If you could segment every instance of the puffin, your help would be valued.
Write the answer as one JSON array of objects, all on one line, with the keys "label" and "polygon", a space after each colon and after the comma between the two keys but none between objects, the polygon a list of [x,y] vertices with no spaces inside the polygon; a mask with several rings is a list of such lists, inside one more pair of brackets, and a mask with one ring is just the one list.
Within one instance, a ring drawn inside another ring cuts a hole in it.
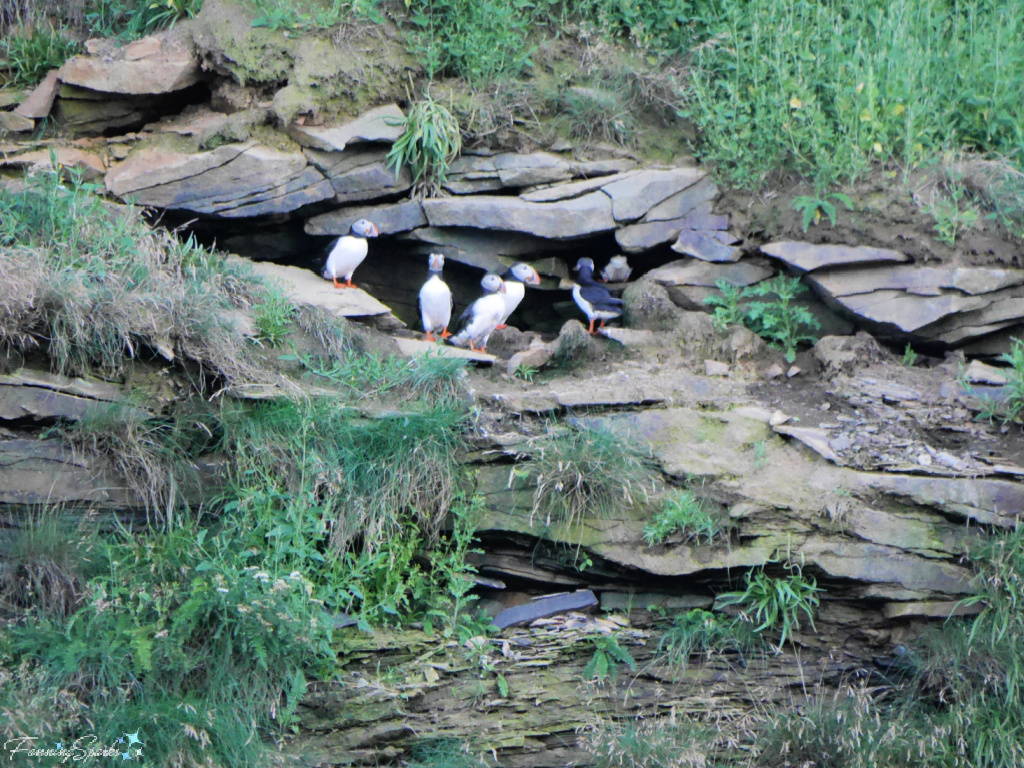
[{"label": "puffin", "polygon": [[450,343],[459,346],[465,345],[467,341],[471,350],[484,352],[488,338],[495,329],[505,311],[504,293],[506,289],[505,284],[500,276],[493,274],[486,274],[480,282],[485,291],[485,295],[474,302],[465,310],[460,318],[461,327],[459,332],[450,338]]},{"label": "puffin", "polygon": [[[351,225],[349,234],[337,239],[326,261],[322,274],[325,279],[332,280],[335,288],[356,287],[351,280],[353,272],[365,258],[368,252],[368,238],[379,236],[379,230],[373,223],[365,219],[359,219]],[[345,279],[345,285],[339,284],[339,278]]]},{"label": "puffin", "polygon": [[589,332],[593,335],[597,334],[594,328],[595,321],[600,321],[599,329],[604,327],[605,321],[618,317],[622,314],[623,301],[612,296],[608,289],[593,279],[594,262],[589,258],[580,258],[574,268],[578,273],[577,283],[573,289],[573,297],[576,303],[588,318],[590,323]]},{"label": "puffin", "polygon": [[444,254],[432,253],[428,257],[429,277],[420,289],[418,300],[420,314],[427,341],[435,341],[433,333],[438,331],[441,338],[446,339],[451,335],[447,330],[454,305],[454,299],[451,290],[441,277],[445,259]]},{"label": "puffin", "polygon": [[509,317],[515,310],[524,298],[526,284],[537,286],[541,283],[540,277],[534,268],[524,263],[520,262],[514,265],[502,275],[505,285],[504,299],[506,308],[496,329],[502,329],[506,327],[506,323]]},{"label": "puffin", "polygon": [[632,271],[632,269],[628,264],[626,256],[622,255],[612,256],[609,262],[603,269],[601,273],[601,281],[615,283],[628,281]]}]

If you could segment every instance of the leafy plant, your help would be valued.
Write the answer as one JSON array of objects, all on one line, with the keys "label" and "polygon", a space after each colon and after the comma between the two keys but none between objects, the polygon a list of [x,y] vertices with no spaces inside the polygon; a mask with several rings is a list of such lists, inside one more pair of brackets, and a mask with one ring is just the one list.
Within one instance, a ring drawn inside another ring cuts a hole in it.
[{"label": "leafy plant", "polygon": [[412,103],[405,117],[393,123],[405,127],[402,135],[394,142],[386,158],[387,164],[395,169],[396,177],[404,167],[411,171],[415,193],[425,196],[437,195],[444,183],[450,163],[458,156],[461,150],[461,134],[458,121],[445,106],[426,95],[421,99]]},{"label": "leafy plant", "polygon": [[821,196],[796,196],[792,202],[792,209],[803,212],[802,229],[806,233],[812,221],[816,225],[820,222],[822,214],[827,215],[833,228],[836,224],[836,205],[830,199],[843,204],[848,211],[853,211],[852,200],[846,195],[841,193],[834,193]]},{"label": "leafy plant", "polygon": [[[817,339],[803,329],[820,329],[820,324],[807,308],[793,304],[793,299],[799,294],[806,291],[799,278],[790,278],[780,274],[774,278],[739,290],[722,279],[715,283],[722,292],[722,297],[713,296],[705,298],[705,303],[716,308],[712,319],[719,328],[738,321],[760,336],[783,348],[788,363],[795,361],[797,347],[800,343],[813,342]],[[741,307],[740,300],[773,295],[775,300],[769,302],[751,301]]]},{"label": "leafy plant", "polygon": [[1011,338],[1011,350],[999,358],[1001,362],[1008,363],[1010,367],[1003,370],[1008,382],[1003,386],[998,398],[987,395],[979,396],[981,407],[978,415],[978,419],[985,419],[991,422],[997,419],[1004,425],[1020,420],[1021,413],[1024,412],[1024,342],[1016,338]]},{"label": "leafy plant", "polygon": [[584,668],[583,673],[584,679],[588,681],[594,680],[601,685],[610,675],[613,679],[617,676],[618,664],[625,664],[632,670],[636,670],[636,663],[629,651],[619,643],[618,639],[614,634],[589,636],[583,639],[593,647],[593,655]]},{"label": "leafy plant", "polygon": [[648,488],[653,488],[653,478],[649,462],[649,453],[633,443],[601,428],[569,427],[534,440],[530,447],[533,458],[519,469],[534,484],[533,513],[544,513],[546,526],[553,521],[571,526],[580,522],[585,515],[612,517],[648,498]]},{"label": "leafy plant", "polygon": [[292,329],[297,311],[295,305],[282,293],[276,289],[269,289],[261,296],[261,300],[254,306],[253,318],[257,333],[257,339],[266,343],[271,347],[277,347],[281,345]]},{"label": "leafy plant", "polygon": [[790,574],[786,576],[772,577],[765,573],[763,566],[746,574],[744,591],[721,594],[716,602],[716,607],[736,605],[754,626],[753,631],[759,633],[767,629],[781,631],[779,646],[792,638],[793,630],[800,629],[800,618],[801,612],[814,629],[813,614],[820,602],[818,595],[821,591],[813,577],[805,578],[799,565],[787,563],[786,568]]},{"label": "leafy plant", "polygon": [[675,535],[680,535],[684,543],[689,542],[710,544],[724,536],[727,530],[718,519],[707,511],[704,504],[688,489],[674,491],[666,497],[660,510],[649,523],[645,525],[643,535],[649,547],[660,543]]},{"label": "leafy plant", "polygon": [[919,356],[912,348],[909,342],[906,345],[901,361],[901,365],[908,367],[912,367],[917,363]]},{"label": "leafy plant", "polygon": [[529,383],[533,383],[535,375],[538,373],[538,369],[534,366],[523,363],[520,363],[513,372],[513,378],[517,378]]},{"label": "leafy plant", "polygon": [[942,242],[952,247],[964,230],[973,227],[980,215],[980,209],[966,198],[966,189],[960,184],[955,182],[946,185],[948,197],[937,193],[929,204],[927,209],[929,213],[935,220],[934,226],[938,239]]}]

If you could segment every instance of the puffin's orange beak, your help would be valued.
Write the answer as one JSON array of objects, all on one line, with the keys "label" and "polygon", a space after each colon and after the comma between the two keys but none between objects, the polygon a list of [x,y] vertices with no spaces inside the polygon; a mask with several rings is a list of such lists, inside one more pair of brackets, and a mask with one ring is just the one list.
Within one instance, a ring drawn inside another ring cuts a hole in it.
[{"label": "puffin's orange beak", "polygon": [[540,285],[541,279],[538,273],[535,270],[527,281],[530,285]]}]

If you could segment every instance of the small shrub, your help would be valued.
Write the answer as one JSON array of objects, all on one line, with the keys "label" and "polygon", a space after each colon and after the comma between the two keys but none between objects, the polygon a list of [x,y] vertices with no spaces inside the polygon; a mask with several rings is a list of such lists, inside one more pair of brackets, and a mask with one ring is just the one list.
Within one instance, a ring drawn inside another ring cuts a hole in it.
[{"label": "small shrub", "polygon": [[270,289],[263,294],[260,301],[254,306],[253,317],[257,333],[257,339],[273,347],[279,347],[291,331],[294,324],[296,313],[296,306],[277,289]]},{"label": "small shrub", "polygon": [[629,651],[622,645],[614,634],[595,635],[584,638],[586,642],[593,647],[593,655],[584,668],[583,673],[584,681],[595,681],[599,684],[603,684],[608,677],[617,678],[618,664],[626,664],[631,670],[636,671],[636,663]]},{"label": "small shrub", "polygon": [[534,366],[523,363],[520,363],[513,372],[513,377],[532,384],[535,377],[539,370]]},{"label": "small shrub", "polygon": [[788,576],[773,577],[766,574],[763,567],[749,572],[745,575],[745,587],[743,591],[723,594],[718,597],[716,607],[736,605],[752,624],[756,624],[752,632],[759,633],[767,629],[781,631],[779,647],[792,637],[793,630],[800,629],[800,613],[804,615],[813,629],[813,615],[820,602],[818,593],[824,591],[817,587],[815,578],[805,578],[799,566],[787,563]]},{"label": "small shrub", "polygon": [[598,768],[706,768],[712,764],[709,759],[712,748],[712,730],[703,724],[689,719],[678,719],[674,717],[664,720],[632,721],[622,724],[604,724],[586,729],[578,740],[578,746],[589,755],[588,765]]},{"label": "small shrub", "polygon": [[644,528],[644,538],[649,546],[654,546],[677,534],[682,537],[683,542],[710,544],[724,536],[728,530],[717,519],[706,510],[704,504],[690,490],[678,490],[667,496],[661,509]]},{"label": "small shrub", "polygon": [[[716,284],[724,295],[707,297],[704,302],[716,308],[712,319],[719,328],[738,321],[760,336],[782,348],[789,363],[795,362],[797,346],[802,343],[813,343],[817,339],[804,329],[819,329],[820,324],[807,308],[793,305],[792,300],[799,294],[806,291],[799,278],[789,278],[778,274],[775,278],[738,290],[721,279]],[[771,302],[751,301],[743,306],[739,304],[740,299],[750,299],[765,296],[775,296]]]},{"label": "small shrub", "polygon": [[913,349],[909,341],[906,345],[903,355],[900,362],[905,367],[912,367],[917,363],[919,356]]},{"label": "small shrub", "polygon": [[653,484],[649,453],[631,442],[600,428],[571,427],[532,441],[531,448],[533,458],[521,470],[535,485],[532,513],[544,514],[545,524],[562,523],[570,526],[580,522],[584,516],[612,517],[647,499]]},{"label": "small shrub", "polygon": [[404,132],[394,143],[388,153],[386,161],[399,174],[402,168],[408,168],[412,174],[415,193],[422,196],[435,196],[444,184],[450,163],[458,156],[461,150],[461,134],[458,121],[447,108],[427,95],[411,105],[405,117],[396,124],[404,126]]},{"label": "small shrub", "polygon": [[934,229],[939,240],[952,247],[964,230],[972,228],[980,216],[980,211],[975,204],[968,199],[965,187],[958,183],[952,182],[945,185],[948,194],[944,195],[937,190],[927,208],[928,212],[935,221]]},{"label": "small shrub", "polygon": [[835,228],[837,211],[835,203],[830,201],[830,199],[843,204],[849,212],[853,210],[852,200],[846,195],[839,192],[827,195],[819,196],[796,196],[792,203],[792,208],[803,213],[802,224],[802,229],[806,233],[812,221],[816,226],[820,222],[823,212],[829,219],[831,226]]}]

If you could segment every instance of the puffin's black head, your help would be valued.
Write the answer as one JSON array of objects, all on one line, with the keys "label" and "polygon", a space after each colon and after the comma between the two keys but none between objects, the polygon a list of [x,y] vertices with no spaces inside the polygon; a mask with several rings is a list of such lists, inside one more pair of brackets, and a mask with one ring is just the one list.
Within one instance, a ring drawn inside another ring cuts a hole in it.
[{"label": "puffin's black head", "polygon": [[574,271],[579,271],[584,268],[589,269],[592,273],[594,270],[594,264],[593,260],[587,257],[583,257],[578,260],[574,268],[573,267]]},{"label": "puffin's black head", "polygon": [[353,223],[350,228],[350,233],[356,236],[365,238],[376,237],[379,235],[379,230],[373,223],[365,219],[360,219]]}]

